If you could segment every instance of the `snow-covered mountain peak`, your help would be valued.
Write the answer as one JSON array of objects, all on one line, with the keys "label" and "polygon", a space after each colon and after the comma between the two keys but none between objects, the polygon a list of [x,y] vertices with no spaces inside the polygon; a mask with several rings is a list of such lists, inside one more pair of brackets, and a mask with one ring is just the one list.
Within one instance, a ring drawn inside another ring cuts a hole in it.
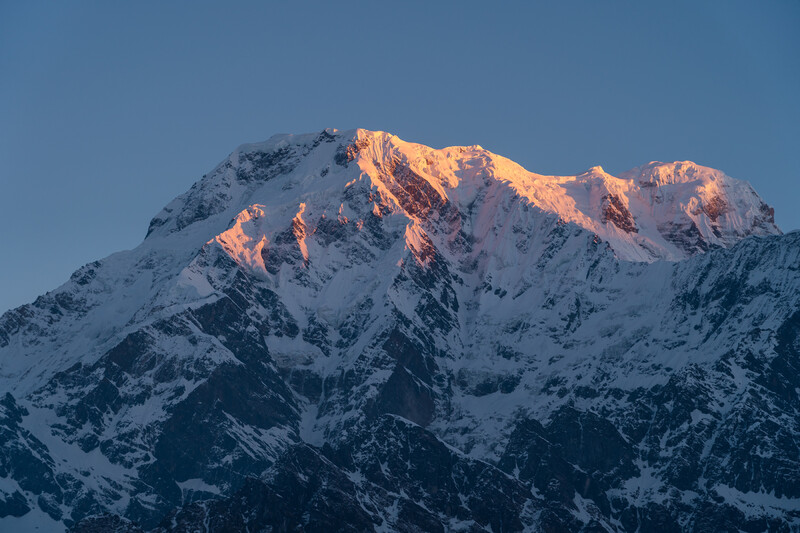
[{"label": "snow-covered mountain peak", "polygon": [[548,176],[530,172],[512,161],[476,146],[452,147],[436,150],[417,144],[407,143],[389,134],[360,130],[352,152],[353,158],[363,172],[371,176],[386,176],[380,169],[402,164],[435,190],[438,196],[454,202],[462,208],[489,190],[511,189],[527,203],[591,231],[610,244],[620,258],[633,261],[679,260],[714,247],[726,247],[747,236],[779,234],[770,209],[747,183],[728,177],[722,172],[687,161],[669,163],[653,162],[615,177],[598,165],[577,176]]},{"label": "snow-covered mountain peak", "polygon": [[576,176],[548,176],[530,172],[512,161],[475,145],[434,149],[424,145],[407,142],[390,133],[360,129],[344,131],[329,129],[316,133],[299,135],[277,134],[265,142],[242,145],[184,195],[177,198],[152,220],[148,235],[154,237],[188,233],[206,237],[201,241],[191,240],[191,249],[230,228],[234,218],[253,204],[264,205],[274,218],[277,211],[294,216],[301,201],[321,215],[346,204],[342,197],[353,194],[352,184],[360,181],[368,196],[392,212],[401,213],[416,221],[439,216],[443,207],[466,213],[477,199],[493,198],[492,210],[513,198],[566,222],[575,223],[609,243],[619,258],[632,261],[679,260],[714,247],[726,247],[747,236],[778,234],[770,209],[747,183],[732,179],[721,172],[686,161],[668,163],[652,162],[614,177],[598,165]]},{"label": "snow-covered mountain peak", "polygon": [[608,175],[605,171],[603,167],[599,165],[596,165],[587,170],[586,174],[596,175]]},{"label": "snow-covered mountain peak", "polygon": [[670,162],[652,161],[647,164],[632,169],[621,174],[620,177],[635,180],[645,186],[659,186],[690,182],[698,180],[704,183],[719,181],[730,179],[721,171],[699,165],[691,161],[678,161]]},{"label": "snow-covered mountain peak", "polygon": [[[84,266],[56,290],[0,318],[0,530],[61,530],[88,516],[112,512],[159,532],[231,525],[242,530],[293,529],[380,531],[597,531],[710,531],[723,519],[743,526],[729,529],[784,531],[800,523],[800,469],[797,460],[800,329],[800,233],[779,236],[768,209],[749,185],[690,162],[652,163],[616,177],[597,166],[571,177],[536,174],[477,145],[434,149],[384,132],[327,130],[307,135],[281,135],[240,148],[155,217],[141,246]],[[106,516],[76,527],[76,533],[124,529],[120,518]]]}]

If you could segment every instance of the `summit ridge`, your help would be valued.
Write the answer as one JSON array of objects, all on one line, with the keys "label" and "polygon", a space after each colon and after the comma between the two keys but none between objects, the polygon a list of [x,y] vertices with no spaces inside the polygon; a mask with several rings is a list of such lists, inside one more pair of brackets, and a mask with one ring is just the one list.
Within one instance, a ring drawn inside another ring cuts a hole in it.
[{"label": "summit ridge", "polygon": [[[301,165],[306,175],[301,185],[300,194],[312,194],[316,188],[345,187],[335,178],[352,174],[341,167],[352,164],[369,178],[371,187],[396,203],[397,199],[386,187],[398,185],[391,169],[399,165],[416,181],[407,185],[423,196],[428,189],[436,192],[441,200],[458,204],[461,209],[478,194],[504,190],[517,194],[525,202],[595,233],[610,245],[621,259],[635,261],[680,260],[710,248],[726,247],[749,235],[779,235],[772,211],[747,183],[732,178],[719,171],[687,161],[670,163],[652,162],[614,177],[598,166],[576,176],[549,176],[529,172],[513,162],[477,146],[458,146],[435,150],[423,145],[405,142],[386,132],[324,130],[321,134],[277,135],[263,143],[242,145],[219,167],[183,197],[178,198],[153,220],[151,230],[170,221],[173,229],[181,230],[188,221],[197,219],[195,211],[211,217],[218,210],[244,210],[249,203],[259,203],[260,184],[271,191],[270,174],[285,175],[290,166]],[[236,176],[237,172],[247,176],[252,168],[262,168],[261,180],[248,184]],[[282,188],[294,188],[298,180],[282,177]],[[331,154],[336,162],[331,168]]]}]

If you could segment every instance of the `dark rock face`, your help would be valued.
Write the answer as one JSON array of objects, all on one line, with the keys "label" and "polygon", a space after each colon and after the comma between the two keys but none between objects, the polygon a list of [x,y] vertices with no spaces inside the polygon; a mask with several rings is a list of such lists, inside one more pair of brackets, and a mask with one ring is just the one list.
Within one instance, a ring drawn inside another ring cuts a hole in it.
[{"label": "dark rock face", "polygon": [[706,214],[712,222],[716,222],[720,216],[728,211],[728,206],[724,199],[718,196],[715,196],[703,204],[701,208],[702,212]]},{"label": "dark rock face", "polygon": [[[390,497],[390,506],[398,505],[405,510],[412,524],[403,524],[407,528],[414,525],[424,530],[427,524],[438,525],[435,529],[444,530],[448,525],[441,517],[453,517],[472,523],[474,528],[498,531],[520,531],[523,527],[521,516],[530,494],[523,485],[505,475],[494,466],[470,459],[452,450],[428,431],[399,417],[383,416],[359,432],[339,447],[335,455],[348,457],[356,469],[371,483],[383,489]],[[401,525],[403,518],[401,512],[397,526]],[[396,500],[396,494],[404,495],[400,501]]]},{"label": "dark rock face", "polygon": [[4,499],[0,500],[0,518],[3,518],[7,516],[18,517],[23,516],[31,510],[27,504],[27,500],[18,490],[9,495],[5,495]]},{"label": "dark rock face", "polygon": [[[524,486],[490,465],[469,459],[454,452],[426,430],[397,417],[386,416],[378,419],[372,426],[358,429],[347,444],[335,450],[327,446],[320,450],[302,444],[289,448],[263,480],[249,479],[232,497],[218,501],[193,504],[169,515],[155,531],[192,531],[204,522],[213,531],[259,531],[271,528],[281,531],[446,531],[453,516],[471,531],[522,531],[523,525],[520,516],[530,495]],[[74,531],[84,531],[79,524]]]},{"label": "dark rock face", "polygon": [[774,208],[764,203],[760,207],[762,215],[761,219],[756,223],[765,223],[774,224]]},{"label": "dark rock face", "polygon": [[358,153],[369,146],[370,142],[366,139],[359,139],[354,142],[345,146],[340,146],[335,155],[334,160],[337,165],[343,166],[347,166],[349,162],[353,161]]},{"label": "dark rock face", "polygon": [[0,489],[0,518],[8,516],[19,517],[29,513],[31,507],[21,491],[34,494],[45,505],[41,508],[55,520],[59,520],[63,517],[58,505],[62,502],[65,495],[62,487],[75,479],[58,479],[54,472],[54,462],[47,449],[38,439],[20,425],[24,416],[29,414],[25,408],[18,406],[12,395],[7,393],[0,400],[0,443],[2,450],[0,457],[0,478],[13,480],[18,488],[14,490]]},{"label": "dark rock face", "polygon": [[708,251],[709,247],[708,243],[703,237],[695,222],[687,224],[671,224],[662,226],[657,228],[667,241],[673,244],[679,249],[687,253],[700,253]]},{"label": "dark rock face", "polygon": [[154,531],[173,531],[188,532],[197,530],[198,525],[205,524],[209,531],[339,531],[353,532],[374,531],[375,519],[368,511],[375,512],[375,507],[361,504],[356,486],[343,471],[315,450],[305,445],[299,445],[289,449],[272,470],[271,476],[267,480],[248,479],[237,492],[227,499],[190,505],[172,513]]},{"label": "dark rock face", "polygon": [[84,519],[79,522],[70,530],[83,533],[144,533],[143,529],[134,523],[130,521],[115,515],[103,515]]},{"label": "dark rock face", "polygon": [[391,193],[397,198],[400,205],[406,212],[416,216],[429,217],[433,214],[439,215],[446,212],[447,199],[442,197],[427,181],[414,171],[404,162],[397,160],[392,160],[386,170],[395,179],[391,182],[396,185],[391,188]]},{"label": "dark rock face", "polygon": [[[614,428],[594,415],[569,410],[562,413],[545,428],[535,420],[523,420],[515,428],[505,452],[498,466],[541,492],[548,504],[556,510],[561,506],[574,509],[576,495],[591,501],[596,513],[610,517],[611,508],[605,491],[610,488],[610,483],[617,483],[631,476],[635,470],[625,449],[630,448]],[[575,435],[574,428],[584,420],[596,425],[587,432]],[[569,517],[566,522],[556,518],[557,512],[549,521],[569,529],[575,518]],[[597,463],[604,463],[612,468],[597,470]],[[610,456],[601,455],[602,450],[614,450]],[[623,443],[622,449],[617,450],[613,445]]]},{"label": "dark rock face", "polygon": [[628,233],[639,233],[633,216],[618,197],[612,194],[603,195],[603,204],[601,210],[601,219],[603,223],[611,222],[620,229]]},{"label": "dark rock face", "polygon": [[241,154],[239,158],[239,165],[236,171],[237,179],[247,182],[256,180],[261,181],[267,181],[281,174],[285,174],[291,172],[295,167],[298,161],[297,159],[292,157],[292,151],[288,148],[282,148],[272,152],[254,152]]},{"label": "dark rock face", "polygon": [[414,377],[404,366],[398,365],[382,389],[375,406],[375,412],[380,413],[388,413],[400,415],[420,425],[427,425],[433,418],[435,404],[432,392],[424,383],[419,383]]}]

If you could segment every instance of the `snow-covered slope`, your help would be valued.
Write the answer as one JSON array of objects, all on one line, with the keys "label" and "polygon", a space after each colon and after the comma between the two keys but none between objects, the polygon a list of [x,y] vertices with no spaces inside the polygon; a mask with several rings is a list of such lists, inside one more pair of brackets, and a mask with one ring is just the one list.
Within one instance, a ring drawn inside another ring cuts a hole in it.
[{"label": "snow-covered slope", "polygon": [[[476,146],[435,150],[422,145],[405,142],[388,133],[357,130],[338,134],[339,138],[352,138],[353,144],[343,152],[336,146],[335,161],[353,160],[358,169],[369,177],[371,186],[396,202],[403,202],[390,189],[402,180],[393,176],[392,165],[399,165],[418,176],[421,184],[437,197],[462,209],[470,207],[482,193],[511,190],[530,204],[589,230],[611,244],[619,258],[626,260],[682,259],[710,248],[728,246],[749,235],[772,235],[781,233],[774,223],[773,212],[747,183],[730,178],[721,172],[686,161],[670,163],[652,162],[614,177],[595,166],[579,176],[546,176],[528,172],[514,162]],[[269,199],[272,206],[277,200],[275,183],[264,186],[263,181],[275,177],[292,175],[295,179],[281,178],[281,197],[295,202],[298,198],[342,185],[333,177],[323,180],[332,163],[331,146],[324,146],[331,134],[326,132],[322,135],[276,136],[264,143],[241,146],[223,164],[159,213],[151,224],[151,233],[164,235],[210,219],[219,223],[213,229],[204,225],[201,235],[216,234],[223,229],[216,216],[223,212],[230,214]]]},{"label": "snow-covered slope", "polygon": [[[80,523],[79,530],[140,525],[173,530],[217,522],[253,529],[290,523],[312,530],[548,530],[705,531],[710,523],[751,530],[798,527],[800,515],[798,308],[800,301],[800,234],[781,235],[767,207],[748,184],[690,162],[650,163],[614,178],[597,166],[578,176],[539,176],[478,146],[431,149],[382,132],[327,130],[318,134],[276,136],[264,143],[243,146],[155,217],[141,246],[83,267],[62,287],[0,317],[0,431],[3,436],[0,478],[0,523],[35,523],[34,516],[69,524],[100,512],[123,516]],[[293,503],[279,516],[270,509],[289,495]]]}]

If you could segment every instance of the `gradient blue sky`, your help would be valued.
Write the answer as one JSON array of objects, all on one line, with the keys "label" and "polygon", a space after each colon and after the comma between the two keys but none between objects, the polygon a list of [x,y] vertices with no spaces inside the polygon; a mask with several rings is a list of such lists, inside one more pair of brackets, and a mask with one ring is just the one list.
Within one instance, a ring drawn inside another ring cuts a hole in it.
[{"label": "gradient blue sky", "polygon": [[27,302],[62,283],[77,266],[140,243],[151,217],[241,143],[263,140],[278,132],[315,132],[326,127],[381,129],[436,147],[477,143],[540,173],[574,174],[599,163],[613,174],[652,160],[690,159],[748,181],[776,211],[776,221],[784,231],[800,227],[800,104],[800,1],[737,2],[483,2],[242,2],[0,2],[0,311]]}]

